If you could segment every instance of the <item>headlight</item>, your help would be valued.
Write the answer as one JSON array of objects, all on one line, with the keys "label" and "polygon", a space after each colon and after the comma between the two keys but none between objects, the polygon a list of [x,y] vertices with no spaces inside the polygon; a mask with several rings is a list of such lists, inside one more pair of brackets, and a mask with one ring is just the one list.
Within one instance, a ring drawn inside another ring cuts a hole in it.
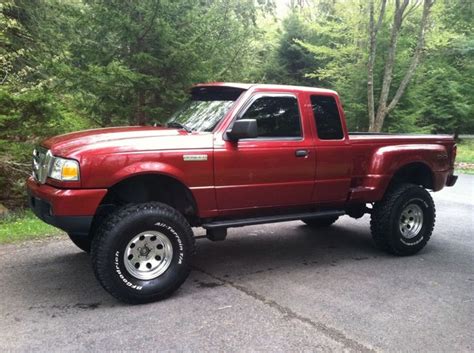
[{"label": "headlight", "polygon": [[53,157],[53,162],[48,176],[51,178],[62,181],[79,181],[79,164],[77,161],[58,157]]}]

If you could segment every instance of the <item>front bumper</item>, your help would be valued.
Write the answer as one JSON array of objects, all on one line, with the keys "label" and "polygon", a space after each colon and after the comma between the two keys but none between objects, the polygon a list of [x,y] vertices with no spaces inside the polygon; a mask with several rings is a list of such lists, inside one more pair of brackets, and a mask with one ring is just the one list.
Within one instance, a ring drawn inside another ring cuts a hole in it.
[{"label": "front bumper", "polygon": [[60,189],[44,184],[38,184],[33,178],[29,178],[27,182],[27,187],[29,203],[30,207],[37,217],[45,222],[61,229],[67,232],[86,236],[89,232],[93,218],[100,203],[107,191],[106,189]]},{"label": "front bumper", "polygon": [[68,233],[72,233],[86,236],[90,233],[89,232],[92,222],[93,216],[53,216],[51,210],[52,210],[51,206],[48,202],[41,199],[35,196],[29,195],[29,203],[30,207],[36,216],[45,222],[51,225],[61,229]]}]

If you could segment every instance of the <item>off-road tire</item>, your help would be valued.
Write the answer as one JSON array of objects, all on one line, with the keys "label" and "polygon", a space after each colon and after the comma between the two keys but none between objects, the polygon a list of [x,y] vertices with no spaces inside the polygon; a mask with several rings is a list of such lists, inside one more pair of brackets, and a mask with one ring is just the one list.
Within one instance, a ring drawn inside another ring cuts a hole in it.
[{"label": "off-road tire", "polygon": [[[181,286],[190,273],[192,259],[195,252],[195,242],[192,230],[186,219],[177,211],[168,205],[157,202],[151,202],[124,206],[108,216],[100,226],[92,241],[91,254],[93,269],[96,277],[105,290],[120,301],[132,304],[138,304],[151,302],[163,299],[169,296]],[[125,266],[124,253],[130,240],[136,235],[147,231],[157,231],[167,237],[173,247],[173,255],[166,271],[157,277],[150,280],[142,280],[131,275]]]},{"label": "off-road tire", "polygon": [[[435,222],[435,206],[432,198],[428,191],[422,187],[414,184],[403,183],[392,186],[386,193],[382,200],[375,203],[371,216],[371,231],[374,242],[378,248],[392,254],[400,256],[406,256],[415,254],[421,250],[427,243],[431,237]],[[423,216],[420,229],[417,235],[410,239],[404,237],[400,228],[400,221],[404,208],[414,204],[422,210]]]},{"label": "off-road tire", "polygon": [[68,233],[68,235],[71,241],[80,249],[87,253],[90,253],[91,249],[91,244],[92,240],[91,237],[82,235],[78,235],[73,233]]},{"label": "off-road tire", "polygon": [[301,221],[305,223],[307,225],[313,228],[323,228],[331,226],[331,225],[337,221],[339,217],[338,216],[334,216],[332,217],[318,218],[314,218],[302,219]]}]

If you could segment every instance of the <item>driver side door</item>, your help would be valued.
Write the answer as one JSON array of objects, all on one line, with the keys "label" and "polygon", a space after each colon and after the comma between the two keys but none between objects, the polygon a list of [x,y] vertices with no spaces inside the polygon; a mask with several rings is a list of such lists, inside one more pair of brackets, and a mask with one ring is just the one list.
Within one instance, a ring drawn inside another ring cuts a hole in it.
[{"label": "driver side door", "polygon": [[221,215],[229,214],[236,210],[254,210],[264,208],[276,208],[297,205],[310,204],[314,184],[315,168],[315,155],[308,127],[303,122],[300,106],[297,95],[284,93],[266,94],[259,93],[251,97],[249,101],[237,115],[236,119],[256,119],[258,128],[258,137],[254,138],[241,139],[237,141],[224,141],[223,148],[216,148],[214,152],[216,197],[217,205]]}]

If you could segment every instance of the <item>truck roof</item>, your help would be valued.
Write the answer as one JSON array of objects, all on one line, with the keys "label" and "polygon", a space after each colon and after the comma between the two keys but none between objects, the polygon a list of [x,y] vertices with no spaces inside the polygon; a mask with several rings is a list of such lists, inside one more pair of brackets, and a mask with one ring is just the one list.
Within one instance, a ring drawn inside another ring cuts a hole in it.
[{"label": "truck roof", "polygon": [[299,91],[319,93],[328,93],[337,95],[337,91],[322,88],[303,86],[282,85],[274,84],[266,84],[246,83],[224,82],[210,82],[208,83],[200,83],[193,86],[194,87],[224,87],[235,88],[243,90],[248,90],[252,88],[259,89],[276,90]]}]

